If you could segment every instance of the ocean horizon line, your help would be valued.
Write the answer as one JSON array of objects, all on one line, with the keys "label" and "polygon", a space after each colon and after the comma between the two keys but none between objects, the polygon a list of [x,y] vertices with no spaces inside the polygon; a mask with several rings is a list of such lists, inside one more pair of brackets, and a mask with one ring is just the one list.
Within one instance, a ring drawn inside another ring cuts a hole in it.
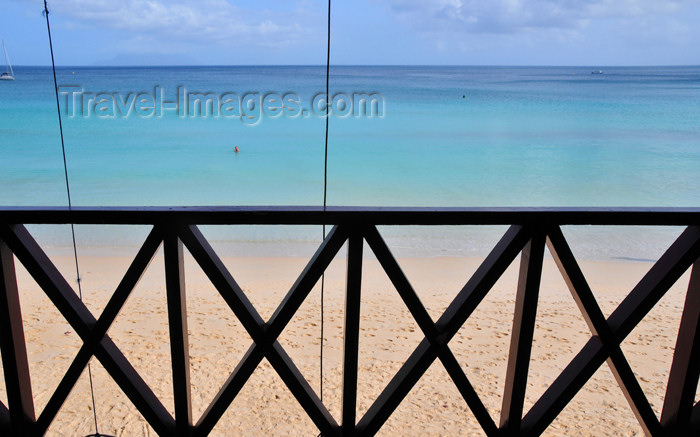
[{"label": "ocean horizon line", "polygon": [[[700,67],[700,64],[665,64],[629,65],[623,64],[615,65],[593,64],[570,65],[524,64],[335,64],[331,63],[331,67],[366,67],[389,68],[393,67],[400,68],[414,67],[421,68],[691,68]],[[57,64],[56,68],[178,68],[182,67],[193,68],[246,67],[260,67],[325,68],[325,64],[154,64],[150,65],[146,64],[97,64],[83,65]],[[23,65],[14,65],[13,68],[51,68],[50,64],[43,65],[35,64],[25,64]]]}]

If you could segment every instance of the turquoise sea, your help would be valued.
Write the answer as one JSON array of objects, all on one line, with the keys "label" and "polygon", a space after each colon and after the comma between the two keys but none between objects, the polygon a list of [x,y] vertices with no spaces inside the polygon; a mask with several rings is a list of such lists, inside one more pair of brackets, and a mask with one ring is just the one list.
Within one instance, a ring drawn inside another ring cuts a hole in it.
[{"label": "turquoise sea", "polygon": [[[328,205],[439,206],[699,206],[700,194],[700,67],[605,67],[602,74],[591,74],[592,67],[519,67],[337,66],[331,68],[330,95],[339,95],[335,109],[342,110],[342,96],[372,96],[380,102],[373,114],[334,114],[329,119]],[[215,67],[62,67],[57,72],[73,205],[321,205],[323,197],[324,118],[313,113],[313,97],[325,90],[325,67],[303,66]],[[17,66],[15,82],[0,83],[0,205],[67,205],[62,158],[51,68]],[[314,239],[318,231],[295,231],[283,238],[283,231],[264,231],[233,233],[228,240],[271,241]],[[431,238],[449,254],[471,254],[471,249],[452,243],[449,231],[431,230]],[[395,231],[399,246],[422,247],[427,237],[419,232]],[[209,114],[197,113],[191,96],[208,95],[214,103]],[[85,243],[104,244],[96,231],[83,231]],[[188,94],[189,104],[179,98]]]}]

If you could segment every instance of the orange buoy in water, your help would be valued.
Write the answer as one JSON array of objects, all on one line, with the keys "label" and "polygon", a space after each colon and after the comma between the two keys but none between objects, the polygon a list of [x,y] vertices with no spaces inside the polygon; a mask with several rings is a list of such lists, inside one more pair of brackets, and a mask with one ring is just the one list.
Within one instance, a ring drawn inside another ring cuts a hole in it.
[{"label": "orange buoy in water", "polygon": [[239,152],[239,148],[236,146],[235,145],[234,152],[237,153]]}]

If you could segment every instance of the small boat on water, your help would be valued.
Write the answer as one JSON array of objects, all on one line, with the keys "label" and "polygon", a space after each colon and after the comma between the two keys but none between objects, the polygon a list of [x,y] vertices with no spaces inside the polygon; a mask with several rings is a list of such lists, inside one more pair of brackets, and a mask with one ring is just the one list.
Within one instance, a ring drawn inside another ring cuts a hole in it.
[{"label": "small boat on water", "polygon": [[2,41],[4,54],[6,66],[6,71],[0,74],[0,80],[4,80],[8,81],[16,79],[15,78],[14,73],[12,69],[6,49],[5,44],[3,39]]},{"label": "small boat on water", "polygon": [[594,70],[590,73],[593,74],[603,74],[603,71],[601,70]]}]

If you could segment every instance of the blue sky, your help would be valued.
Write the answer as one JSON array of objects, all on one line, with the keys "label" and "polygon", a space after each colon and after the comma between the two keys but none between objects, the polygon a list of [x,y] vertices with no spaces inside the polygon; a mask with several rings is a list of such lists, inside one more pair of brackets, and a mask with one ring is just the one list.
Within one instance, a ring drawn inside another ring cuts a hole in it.
[{"label": "blue sky", "polygon": [[[332,64],[551,65],[700,65],[700,0],[335,0],[333,4]],[[326,1],[312,0],[267,0],[253,1],[227,0],[55,0],[49,2],[56,58],[59,65],[137,64],[170,64],[233,65],[244,64],[325,64]],[[0,37],[5,38],[13,65],[48,65],[50,61],[45,24],[41,15],[43,0],[1,0]]]}]

